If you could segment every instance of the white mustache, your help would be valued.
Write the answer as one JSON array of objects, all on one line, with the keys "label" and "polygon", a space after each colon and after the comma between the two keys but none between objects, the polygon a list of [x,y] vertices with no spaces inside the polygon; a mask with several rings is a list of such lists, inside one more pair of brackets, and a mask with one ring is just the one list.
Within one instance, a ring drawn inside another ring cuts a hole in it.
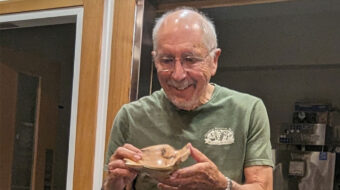
[{"label": "white mustache", "polygon": [[190,81],[186,79],[180,82],[177,82],[173,80],[170,80],[166,83],[169,85],[178,89],[182,90],[186,88],[192,84],[193,84],[193,81]]}]

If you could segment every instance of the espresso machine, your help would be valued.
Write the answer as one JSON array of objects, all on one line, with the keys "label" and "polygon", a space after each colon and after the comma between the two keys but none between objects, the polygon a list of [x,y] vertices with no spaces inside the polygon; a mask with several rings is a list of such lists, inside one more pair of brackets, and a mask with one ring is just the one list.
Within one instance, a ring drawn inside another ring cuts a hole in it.
[{"label": "espresso machine", "polygon": [[274,171],[274,190],[340,190],[340,168],[340,163],[338,153],[340,153],[340,133],[339,118],[339,111],[330,104],[320,104],[314,103],[296,102],[293,111],[291,123],[285,123],[280,126],[281,131],[273,150],[273,159],[275,164]]}]

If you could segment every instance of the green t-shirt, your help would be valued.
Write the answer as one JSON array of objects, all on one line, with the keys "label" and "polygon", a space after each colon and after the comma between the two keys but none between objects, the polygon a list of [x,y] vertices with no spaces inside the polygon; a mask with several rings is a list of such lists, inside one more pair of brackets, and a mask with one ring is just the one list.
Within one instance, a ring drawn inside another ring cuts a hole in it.
[{"label": "green t-shirt", "polygon": [[[222,173],[239,183],[242,183],[243,177],[243,168],[255,165],[267,165],[272,166],[270,135],[270,128],[266,109],[262,101],[256,97],[213,84],[215,87],[212,97],[208,102],[192,111],[185,111],[177,108],[167,99],[164,91],[160,90],[155,92],[151,95],[125,105],[121,108],[116,117],[113,125],[109,142],[106,158],[106,165],[109,159],[116,149],[126,143],[130,143],[138,148],[159,144],[168,144],[177,149],[181,148],[189,142],[195,147],[205,154],[208,158],[214,162]],[[157,189],[157,183],[147,176],[142,174],[137,176],[135,187],[138,190],[142,190]],[[184,167],[195,163],[194,159],[190,159],[184,163]]]}]

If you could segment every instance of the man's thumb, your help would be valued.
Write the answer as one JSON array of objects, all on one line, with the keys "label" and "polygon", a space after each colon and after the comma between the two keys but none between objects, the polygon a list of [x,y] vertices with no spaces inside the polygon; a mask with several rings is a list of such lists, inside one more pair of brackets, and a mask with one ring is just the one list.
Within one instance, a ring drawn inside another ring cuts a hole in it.
[{"label": "man's thumb", "polygon": [[193,147],[191,143],[189,143],[188,146],[189,146],[191,155],[195,161],[199,163],[202,162],[206,162],[210,161],[208,157],[207,157],[201,152],[197,149],[198,148]]}]

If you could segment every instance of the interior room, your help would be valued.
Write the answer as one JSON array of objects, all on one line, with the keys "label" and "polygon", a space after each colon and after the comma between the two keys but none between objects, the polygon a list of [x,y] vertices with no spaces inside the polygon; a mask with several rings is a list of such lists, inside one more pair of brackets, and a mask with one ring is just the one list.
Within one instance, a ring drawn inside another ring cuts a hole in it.
[{"label": "interior room", "polygon": [[[340,4],[333,1],[299,1],[226,7],[205,8],[200,9],[214,20],[218,37],[218,45],[222,51],[219,61],[217,74],[212,78],[212,82],[262,98],[266,105],[271,123],[272,137],[279,133],[279,124],[290,121],[295,102],[304,101],[323,103],[330,103],[337,107],[340,105],[339,90],[335,85],[339,83],[340,67],[340,45],[340,27],[337,23],[340,16]],[[144,31],[149,31],[143,33],[142,59],[149,59],[141,61],[142,67],[141,75],[150,75],[143,66],[152,63],[150,51],[151,45],[150,41],[153,22],[157,16],[157,11],[153,10],[153,18],[145,18],[143,27]],[[140,83],[139,97],[144,96],[150,86],[147,79]],[[160,88],[157,79],[157,74],[153,68],[151,87],[153,92]],[[151,15],[146,6],[145,16]]]},{"label": "interior room", "polygon": [[[184,6],[196,8],[210,18],[216,26],[218,45],[222,52],[219,58],[217,71],[211,82],[261,99],[266,107],[270,125],[270,153],[273,163],[273,190],[340,190],[340,24],[340,0],[103,0],[61,0],[57,1],[43,0],[30,1],[20,0],[0,0],[0,190],[32,189],[37,190],[89,190],[100,189],[111,176],[106,167],[105,158],[114,121],[121,116],[123,106],[147,96],[161,89],[154,60],[151,53],[153,49],[152,30],[157,18],[167,11]],[[144,170],[138,170],[137,177],[150,175]],[[124,188],[128,189],[137,184],[135,179]],[[140,137],[144,137],[143,128],[138,128]],[[224,176],[229,188],[232,179]],[[189,156],[184,144],[179,147]],[[178,168],[173,165],[168,176]],[[160,165],[150,171],[158,173]],[[145,165],[137,163],[145,170]],[[216,134],[224,130],[215,130]],[[118,158],[126,163],[125,158]]]},{"label": "interior room", "polygon": [[[282,145],[280,138],[289,124],[293,122],[293,115],[296,105],[300,103],[314,105],[331,105],[335,110],[339,110],[340,102],[338,85],[340,81],[340,26],[338,22],[340,15],[340,2],[330,0],[303,0],[299,1],[290,1],[229,6],[219,5],[202,5],[203,3],[193,1],[187,4],[176,1],[157,2],[147,1],[145,3],[142,39],[140,77],[137,96],[142,97],[160,88],[150,52],[152,51],[152,29],[155,19],[161,15],[167,8],[176,5],[195,5],[201,11],[211,18],[216,26],[218,41],[218,46],[222,51],[218,64],[217,74],[210,80],[214,83],[239,91],[260,97],[265,103],[270,121],[272,149],[276,151],[276,163],[284,165],[283,171],[277,177],[275,189],[309,189],[313,186],[318,189],[318,185],[308,182],[306,188],[302,185],[304,181],[293,175],[288,175],[289,163],[281,160],[295,160],[291,157],[286,157],[287,152],[279,153],[281,149],[287,150],[296,149],[288,143]],[[333,120],[337,120],[332,127],[339,128],[339,111],[333,111]],[[335,185],[330,187],[322,186],[322,189],[340,189]],[[321,149],[321,147],[311,145],[306,148]],[[338,168],[330,177],[322,176],[333,179],[335,173],[339,173]],[[336,174],[335,184],[339,183],[339,174]],[[336,146],[337,142],[329,142],[331,147]]]},{"label": "interior room", "polygon": [[1,172],[2,180],[0,189],[46,189],[66,189],[66,184],[68,153],[70,129],[70,121],[74,50],[75,40],[75,23],[58,24],[30,27],[13,27],[0,30],[0,42],[1,86],[1,96],[2,102],[1,109],[9,108],[1,124],[1,162]]}]

